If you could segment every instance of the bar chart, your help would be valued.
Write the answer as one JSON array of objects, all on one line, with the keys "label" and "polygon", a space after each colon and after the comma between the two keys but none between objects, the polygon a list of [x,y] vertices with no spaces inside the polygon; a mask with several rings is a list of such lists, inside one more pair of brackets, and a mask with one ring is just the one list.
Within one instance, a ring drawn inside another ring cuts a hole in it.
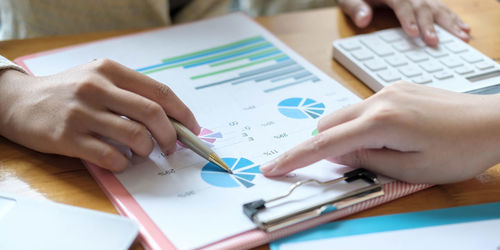
[{"label": "bar chart", "polygon": [[308,82],[316,82],[320,80],[319,78],[297,63],[270,42],[261,36],[255,36],[233,42],[210,48],[172,57],[162,59],[162,61],[156,64],[136,69],[138,71],[147,75],[180,68],[186,71],[192,81],[199,84],[194,86],[195,90],[200,90],[225,84],[238,85],[252,83],[263,83],[263,92],[267,93]]}]

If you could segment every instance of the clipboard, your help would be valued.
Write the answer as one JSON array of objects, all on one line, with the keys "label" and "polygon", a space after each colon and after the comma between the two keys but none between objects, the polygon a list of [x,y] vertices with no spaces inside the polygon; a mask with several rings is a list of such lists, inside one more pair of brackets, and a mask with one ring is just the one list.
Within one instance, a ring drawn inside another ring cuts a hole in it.
[{"label": "clipboard", "polygon": [[[325,183],[334,185],[347,180],[356,179],[352,182],[366,182],[367,190],[359,190],[355,193],[345,195],[326,204],[317,204],[311,208],[313,212],[309,217],[291,222],[287,220],[296,214],[287,215],[279,220],[272,223],[273,227],[261,226],[263,221],[256,219],[252,213],[246,213],[252,215],[247,219],[257,223],[256,228],[230,236],[218,241],[207,244],[201,247],[205,249],[219,249],[252,248],[300,231],[361,211],[398,198],[429,187],[429,185],[412,185],[396,181],[383,184],[377,182],[377,178],[371,173],[367,173],[363,171],[352,173],[347,173],[341,178]],[[133,219],[139,223],[141,243],[148,249],[176,249],[176,247],[162,231],[151,217],[133,196],[122,184],[114,174],[84,161],[89,171],[120,213]],[[22,57],[14,61],[30,72],[30,70],[26,63],[27,60],[86,45],[84,44]],[[218,18],[223,21],[227,18],[252,23],[251,25],[257,26],[251,19],[240,14],[234,14]],[[170,28],[163,28],[156,30],[143,32],[104,40],[109,41],[130,38]],[[260,206],[253,206],[258,212],[268,205],[260,202]],[[301,184],[295,184],[298,189],[301,185],[318,183],[313,181],[306,181]],[[277,41],[272,35],[266,33],[267,38]],[[243,207],[240,207],[241,216],[245,216]],[[282,49],[291,50],[282,44]],[[314,73],[320,74],[319,70],[315,69]],[[97,41],[90,44],[97,44],[103,41]],[[262,29],[261,26],[255,29]],[[298,58],[298,55],[293,55]]]}]

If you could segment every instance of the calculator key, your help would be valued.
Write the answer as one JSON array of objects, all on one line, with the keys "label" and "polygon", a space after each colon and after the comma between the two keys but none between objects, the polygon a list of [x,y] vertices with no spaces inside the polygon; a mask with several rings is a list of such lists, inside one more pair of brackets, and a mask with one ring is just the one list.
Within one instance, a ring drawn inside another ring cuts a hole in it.
[{"label": "calculator key", "polygon": [[448,43],[453,41],[453,37],[451,35],[447,34],[444,32],[438,29],[436,29],[436,31],[439,41],[440,44],[443,44]]},{"label": "calculator key", "polygon": [[390,47],[383,41],[377,37],[373,36],[369,37],[365,37],[365,39],[361,40],[361,44],[362,43],[377,55],[382,57],[390,55],[394,53]]},{"label": "calculator key", "polygon": [[474,53],[469,52],[464,54],[460,57],[464,60],[469,63],[475,63],[483,60],[483,57],[475,53]]},{"label": "calculator key", "polygon": [[467,47],[464,45],[460,43],[455,42],[455,43],[446,44],[445,47],[449,50],[454,53],[461,53],[467,51]]},{"label": "calculator key", "polygon": [[434,77],[439,80],[443,80],[446,79],[454,77],[452,76],[454,75],[446,71],[441,71],[439,72],[434,74]]},{"label": "calculator key", "polygon": [[404,75],[408,77],[411,77],[416,76],[422,74],[422,71],[418,68],[416,66],[408,65],[409,66],[404,66],[398,69]]},{"label": "calculator key", "polygon": [[371,60],[365,61],[364,65],[369,69],[372,71],[376,71],[384,69],[388,68],[387,67],[384,62],[380,61],[382,60],[373,59]]},{"label": "calculator key", "polygon": [[356,50],[361,48],[361,44],[354,40],[349,40],[351,41],[344,41],[338,44],[342,47],[342,48],[348,51],[351,51]]},{"label": "calculator key", "polygon": [[360,61],[371,59],[373,58],[373,56],[369,51],[362,49],[363,50],[358,50],[351,53],[351,55],[355,58]]},{"label": "calculator key", "polygon": [[385,60],[388,64],[394,67],[398,67],[400,66],[407,65],[408,63],[407,59],[404,57],[400,55],[395,55],[387,57],[386,56]]},{"label": "calculator key", "polygon": [[427,62],[420,64],[420,67],[424,69],[426,72],[431,73],[439,71],[443,69],[443,68],[439,63],[432,61],[428,62]]},{"label": "calculator key", "polygon": [[462,75],[472,73],[475,71],[470,67],[466,66],[462,66],[460,67],[455,69],[455,72]]},{"label": "calculator key", "polygon": [[388,42],[392,42],[397,41],[403,39],[403,37],[400,31],[394,30],[386,30],[388,31],[384,31],[379,34],[379,37],[383,39],[384,41]]},{"label": "calculator key", "polygon": [[380,78],[386,82],[393,82],[401,79],[401,76],[396,72],[392,70],[384,70],[386,71],[382,71],[377,74]]},{"label": "calculator key", "polygon": [[438,48],[433,48],[429,47],[424,50],[431,56],[435,58],[443,57],[444,56],[448,55],[448,52],[444,50],[441,46],[436,47]]},{"label": "calculator key", "polygon": [[460,60],[454,57],[446,57],[441,60],[441,64],[442,63],[446,66],[450,68],[453,68],[464,65],[462,64],[464,63]]},{"label": "calculator key", "polygon": [[415,62],[419,62],[423,61],[428,60],[428,56],[424,53],[420,51],[411,51],[405,54],[411,61]]},{"label": "calculator key", "polygon": [[418,84],[423,84],[432,82],[432,78],[431,77],[426,75],[421,75],[423,76],[419,76],[412,78],[411,77],[411,81]]},{"label": "calculator key", "polygon": [[401,41],[398,41],[392,44],[393,48],[401,52],[404,52],[412,50],[417,48],[416,46],[410,43],[406,40],[405,39]]},{"label": "calculator key", "polygon": [[494,67],[494,64],[489,62],[483,61],[484,62],[480,62],[476,64],[475,64],[478,69],[483,70],[489,69]]},{"label": "calculator key", "polygon": [[414,45],[421,48],[423,47],[427,47],[427,43],[426,45],[425,42],[419,37],[415,38],[413,38],[410,40],[412,45]]}]

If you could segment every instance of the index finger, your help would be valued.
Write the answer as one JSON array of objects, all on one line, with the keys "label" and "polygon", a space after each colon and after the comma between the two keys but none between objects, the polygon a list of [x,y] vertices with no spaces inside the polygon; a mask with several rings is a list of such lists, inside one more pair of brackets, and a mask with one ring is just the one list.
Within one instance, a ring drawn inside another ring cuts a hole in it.
[{"label": "index finger", "polygon": [[100,64],[96,67],[118,87],[140,95],[149,99],[159,104],[165,111],[168,116],[177,120],[183,124],[189,129],[196,134],[199,134],[200,128],[192,112],[177,96],[168,86],[140,73],[110,60],[105,60],[96,61]]},{"label": "index finger", "polygon": [[367,124],[363,122],[363,119],[356,119],[331,128],[302,143],[281,155],[277,158],[269,162],[262,165],[261,170],[264,175],[270,177],[283,175],[293,170],[304,167],[326,158],[340,156],[371,144],[370,134],[366,133],[369,131]]}]

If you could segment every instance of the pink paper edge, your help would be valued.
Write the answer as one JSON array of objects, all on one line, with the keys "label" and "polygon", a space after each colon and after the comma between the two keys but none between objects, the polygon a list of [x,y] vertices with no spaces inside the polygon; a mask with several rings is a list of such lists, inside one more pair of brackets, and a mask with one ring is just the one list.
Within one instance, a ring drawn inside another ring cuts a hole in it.
[{"label": "pink paper edge", "polygon": [[140,233],[139,237],[141,242],[146,249],[177,249],[167,238],[165,234],[160,229],[151,219],[138,203],[120,182],[110,171],[103,169],[85,161],[83,161],[84,164],[118,211],[119,213],[136,221],[139,225],[139,229]]},{"label": "pink paper edge", "polygon": [[[381,204],[407,195],[421,190],[430,187],[430,185],[421,184],[415,185],[399,182],[392,182],[383,186],[386,195],[347,208],[295,225],[270,233],[266,233],[257,229],[247,231],[202,247],[204,249],[244,249],[256,247],[284,237],[346,216]],[[177,249],[140,206],[137,202],[111,172],[105,170],[90,163],[82,161],[102,189],[106,194],[119,213],[133,219],[138,222],[140,234],[139,237],[141,244],[147,249]],[[140,32],[92,41],[27,55],[15,59],[14,62],[23,68],[32,75],[32,73],[26,65],[24,61],[30,59],[51,54],[69,49],[110,40],[120,39],[126,37],[136,36],[144,33],[153,32],[159,30],[172,28],[174,26],[169,26]],[[243,15],[261,27],[265,29],[264,27],[243,13]],[[175,27],[181,26],[186,24],[175,25]],[[288,47],[284,42],[283,44]]]}]

